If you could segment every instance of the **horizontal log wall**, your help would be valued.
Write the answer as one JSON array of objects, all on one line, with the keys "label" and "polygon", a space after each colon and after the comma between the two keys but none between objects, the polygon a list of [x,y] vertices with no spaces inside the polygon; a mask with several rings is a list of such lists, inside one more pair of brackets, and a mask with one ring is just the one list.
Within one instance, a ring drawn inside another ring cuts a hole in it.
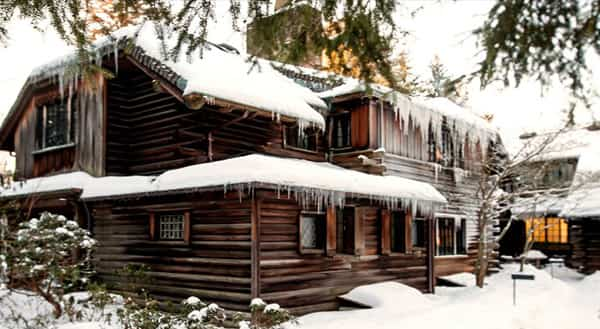
[{"label": "horizontal log wall", "polygon": [[142,72],[133,68],[127,69],[127,62],[123,62],[118,77],[108,82],[108,127],[107,162],[108,174],[119,175],[148,174],[159,174],[167,170],[203,162],[220,160],[251,153],[266,153],[280,156],[295,157],[324,161],[325,157],[322,147],[315,153],[283,148],[283,139],[282,124],[270,117],[260,117],[250,112],[244,117],[244,111],[240,109],[225,111],[207,104],[199,110],[189,109],[167,92],[157,90],[152,80]]},{"label": "horizontal log wall", "polygon": [[476,196],[478,185],[478,177],[472,173],[467,174],[461,171],[457,172],[452,168],[443,167],[426,162],[393,155],[386,154],[383,161],[386,170],[385,175],[395,175],[430,184],[446,197],[448,204],[437,209],[437,213],[454,214],[467,218],[467,243],[468,247],[467,256],[448,256],[435,258],[435,272],[437,276],[461,272],[472,272],[476,257],[477,241],[479,234],[476,221],[478,206]]},{"label": "horizontal log wall", "polygon": [[269,302],[276,302],[298,314],[327,310],[336,310],[339,306],[337,297],[358,286],[371,283],[394,280],[410,285],[424,291],[428,291],[427,266],[427,254],[394,254],[384,257],[378,249],[380,236],[374,232],[375,221],[373,217],[376,208],[366,209],[365,241],[366,253],[372,255],[360,256],[336,254],[332,256],[299,253],[298,237],[300,209],[295,201],[266,196],[258,204],[260,227],[260,297]]},{"label": "horizontal log wall", "polygon": [[[251,201],[244,198],[241,202],[238,193],[232,193],[224,197],[222,192],[173,197],[150,198],[142,200],[132,200],[106,204],[93,204],[94,234],[99,243],[95,256],[98,271],[101,279],[108,283],[114,291],[130,293],[133,288],[117,271],[129,264],[144,264],[150,267],[149,280],[138,286],[148,289],[151,295],[161,300],[169,300],[177,303],[190,296],[195,296],[206,302],[214,302],[226,308],[234,310],[247,311],[251,296]],[[190,245],[186,244],[182,241],[150,241],[149,213],[189,211],[191,227]]]},{"label": "horizontal log wall", "polygon": [[579,270],[584,273],[592,273],[600,270],[600,220],[596,219],[587,218],[585,219],[569,220],[569,240],[572,246],[572,252],[571,256],[567,258],[567,264],[572,267]]}]

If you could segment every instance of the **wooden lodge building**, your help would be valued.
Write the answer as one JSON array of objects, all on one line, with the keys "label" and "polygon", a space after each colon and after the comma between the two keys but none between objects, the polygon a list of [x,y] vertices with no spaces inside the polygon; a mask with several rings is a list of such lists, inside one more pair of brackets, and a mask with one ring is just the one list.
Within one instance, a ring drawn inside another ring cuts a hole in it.
[{"label": "wooden lodge building", "polygon": [[[600,268],[600,200],[598,200],[600,171],[598,165],[600,157],[597,148],[600,141],[600,133],[595,125],[582,128],[573,128],[565,131],[544,133],[538,135],[524,136],[524,144],[549,143],[542,153],[532,158],[528,163],[529,175],[524,175],[522,180],[532,185],[515,203],[511,213],[519,220],[513,222],[509,230],[500,242],[500,255],[516,256],[521,255],[528,235],[534,249],[542,251],[546,256],[564,258],[567,265],[584,273],[590,273]],[[536,177],[530,177],[532,172]]]},{"label": "wooden lodge building", "polygon": [[501,142],[485,121],[445,99],[413,100],[379,86],[370,91],[353,79],[326,80],[316,72],[261,61],[258,69],[226,45],[208,44],[203,55],[175,62],[161,60],[152,26],[145,26],[121,33],[118,41],[98,44],[100,66],[116,74],[111,80],[99,75],[91,82],[68,74],[69,57],[49,64],[31,74],[0,129],[0,149],[16,152],[16,183],[1,192],[0,199],[34,207],[32,215],[44,209],[74,217],[92,232],[99,245],[94,257],[99,277],[116,291],[126,292],[127,286],[117,272],[128,264],[147,264],[151,281],[144,286],[159,299],[178,301],[192,295],[234,310],[246,310],[251,299],[257,296],[300,313],[339,308],[338,296],[362,284],[393,280],[433,293],[436,276],[473,270],[477,232],[475,221],[478,166],[493,146]]}]

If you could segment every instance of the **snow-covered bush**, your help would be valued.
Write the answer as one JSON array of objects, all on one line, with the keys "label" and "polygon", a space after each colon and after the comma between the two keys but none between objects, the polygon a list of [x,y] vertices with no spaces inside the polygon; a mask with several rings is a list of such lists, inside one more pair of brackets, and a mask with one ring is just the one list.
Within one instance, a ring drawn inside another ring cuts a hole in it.
[{"label": "snow-covered bush", "polygon": [[140,304],[131,298],[127,299],[123,307],[116,312],[124,329],[134,329],[138,328],[151,329],[183,328],[188,329],[206,329],[227,328],[236,326],[242,329],[279,329],[284,322],[296,323],[294,317],[286,310],[282,308],[277,304],[267,304],[258,299],[254,299],[250,305],[251,319],[240,313],[231,313],[221,308],[216,304],[206,304],[196,297],[190,297],[182,301],[183,302],[169,312],[161,310],[157,301],[146,296]]},{"label": "snow-covered bush", "polygon": [[254,298],[250,304],[250,309],[252,317],[252,322],[240,322],[240,329],[275,329],[282,328],[282,324],[286,322],[295,323],[296,321],[294,317],[285,309],[281,308],[279,304],[268,304],[259,298]]},{"label": "snow-covered bush", "polygon": [[2,221],[3,251],[2,265],[4,276],[2,280],[9,289],[20,289],[29,291],[41,297],[53,307],[53,313],[56,318],[61,316],[69,304],[63,298],[65,293],[79,289],[86,283],[91,272],[83,270],[89,263],[91,253],[96,243],[90,236],[88,231],[79,227],[77,222],[67,219],[61,215],[56,215],[45,212],[38,218],[34,218],[20,224],[16,230],[11,230],[6,221]]}]

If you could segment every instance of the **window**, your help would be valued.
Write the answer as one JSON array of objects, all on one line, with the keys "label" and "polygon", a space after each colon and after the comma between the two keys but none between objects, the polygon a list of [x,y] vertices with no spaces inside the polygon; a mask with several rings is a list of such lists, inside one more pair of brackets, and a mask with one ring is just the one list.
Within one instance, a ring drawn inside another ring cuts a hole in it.
[{"label": "window", "polygon": [[300,252],[311,251],[317,251],[321,252],[324,251],[326,235],[326,225],[325,214],[317,213],[302,213],[300,216],[299,232],[300,248]]},{"label": "window", "polygon": [[189,244],[191,240],[191,219],[189,211],[180,211],[182,212],[162,213],[157,214],[153,212],[149,212],[149,234],[150,240],[179,241]]},{"label": "window", "polygon": [[161,240],[183,240],[184,234],[184,214],[169,214],[167,215],[159,215],[159,236]]},{"label": "window", "polygon": [[351,146],[351,116],[349,112],[341,113],[333,116],[332,139],[332,146],[335,148],[342,148]]},{"label": "window", "polygon": [[391,214],[391,252],[406,252],[406,221],[405,223],[406,218],[405,213],[401,211],[393,211]]},{"label": "window", "polygon": [[287,147],[292,147],[315,152],[317,151],[318,131],[315,129],[309,128],[302,131],[300,130],[298,124],[293,126],[285,126],[284,131],[284,145]]},{"label": "window", "polygon": [[412,246],[418,248],[426,248],[426,236],[425,232],[426,228],[426,222],[424,218],[414,218],[411,226],[411,230]]},{"label": "window", "polygon": [[39,115],[37,131],[36,130],[37,140],[37,145],[38,149],[42,149],[70,144],[74,141],[74,123],[71,102],[72,104],[72,100],[60,100],[53,103],[48,103],[43,105],[38,108],[38,115]]},{"label": "window", "polygon": [[355,235],[354,231],[355,217],[355,208],[351,207],[348,207],[343,209],[338,209],[338,212],[336,216],[337,220],[336,226],[336,235],[337,239],[336,243],[337,249],[337,253],[355,254]]},{"label": "window", "polygon": [[449,255],[466,254],[466,220],[463,218],[446,216],[436,218],[437,230],[437,241],[436,255],[441,256]]},{"label": "window", "polygon": [[530,218],[526,220],[526,233],[528,236],[531,231],[530,239],[538,243],[568,243],[568,224],[564,218],[549,217],[547,218]]}]

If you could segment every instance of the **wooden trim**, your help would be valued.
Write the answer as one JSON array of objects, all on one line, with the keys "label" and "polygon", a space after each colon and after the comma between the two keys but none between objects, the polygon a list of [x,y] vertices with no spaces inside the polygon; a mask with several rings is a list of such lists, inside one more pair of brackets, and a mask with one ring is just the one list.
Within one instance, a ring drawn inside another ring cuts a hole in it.
[{"label": "wooden trim", "polygon": [[327,209],[326,218],[326,256],[333,256],[336,254],[337,246],[337,214],[335,206],[330,205]]},{"label": "wooden trim", "polygon": [[184,215],[183,234],[183,240],[185,244],[189,245],[191,241],[191,219],[190,212],[185,210]]},{"label": "wooden trim", "polygon": [[388,209],[382,209],[381,212],[381,251],[382,255],[391,255],[391,211]]},{"label": "wooden trim", "polygon": [[152,241],[156,241],[157,239],[157,225],[156,220],[157,222],[156,216],[154,212],[150,212],[149,215],[149,239]]},{"label": "wooden trim", "polygon": [[405,247],[404,249],[406,253],[411,253],[413,248],[412,241],[412,224],[413,218],[411,209],[408,209],[405,214],[404,227],[405,238],[404,239],[405,243]]},{"label": "wooden trim", "polygon": [[251,297],[256,298],[260,297],[260,207],[263,200],[252,200],[251,223]]},{"label": "wooden trim", "polygon": [[428,230],[427,239],[427,269],[428,285],[428,289],[430,293],[435,293],[435,274],[434,261],[435,239],[436,235],[434,217],[430,216],[425,218],[427,225],[427,232]]},{"label": "wooden trim", "polygon": [[364,220],[363,216],[365,207],[355,207],[354,226],[354,238],[355,244],[354,242],[355,255],[364,255],[365,250],[364,227]]}]

